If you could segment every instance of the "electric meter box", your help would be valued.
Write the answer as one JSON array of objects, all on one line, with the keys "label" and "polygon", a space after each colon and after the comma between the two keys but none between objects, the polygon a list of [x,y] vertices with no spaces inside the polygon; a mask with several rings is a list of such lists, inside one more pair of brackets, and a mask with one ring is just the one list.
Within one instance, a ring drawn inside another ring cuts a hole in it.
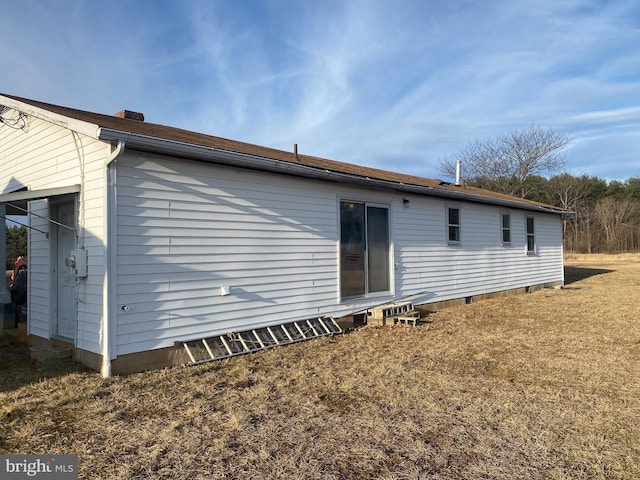
[{"label": "electric meter box", "polygon": [[87,250],[83,249],[75,249],[71,251],[70,255],[67,259],[67,265],[74,269],[74,275],[77,277],[87,277],[87,261],[88,257]]}]

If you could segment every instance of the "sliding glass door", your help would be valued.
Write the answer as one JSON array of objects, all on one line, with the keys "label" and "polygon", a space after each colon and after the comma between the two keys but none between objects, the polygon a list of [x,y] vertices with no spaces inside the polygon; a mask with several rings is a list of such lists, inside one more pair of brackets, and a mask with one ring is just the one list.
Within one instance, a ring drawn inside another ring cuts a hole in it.
[{"label": "sliding glass door", "polygon": [[340,266],[341,294],[342,298],[365,296],[373,293],[386,292],[390,290],[389,258],[389,210],[386,206],[372,205],[362,202],[341,201],[340,208],[341,233],[340,238]]}]

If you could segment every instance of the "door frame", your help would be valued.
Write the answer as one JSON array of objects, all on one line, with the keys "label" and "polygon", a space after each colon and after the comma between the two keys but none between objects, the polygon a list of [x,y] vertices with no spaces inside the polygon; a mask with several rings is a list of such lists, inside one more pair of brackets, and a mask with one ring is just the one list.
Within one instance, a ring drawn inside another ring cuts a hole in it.
[{"label": "door frame", "polygon": [[[61,254],[64,258],[65,253],[59,251],[58,238],[59,229],[65,228],[54,223],[59,221],[59,208],[63,205],[72,205],[73,212],[74,244],[72,248],[76,248],[78,242],[77,231],[78,227],[77,223],[78,219],[78,199],[77,195],[63,195],[49,198],[49,217],[52,221],[50,223],[50,270],[51,274],[50,283],[50,290],[51,294],[50,305],[51,316],[50,327],[50,337],[58,339],[76,344],[77,334],[78,310],[78,303],[76,298],[74,309],[74,320],[73,337],[60,336],[58,333],[58,323],[59,319],[58,304],[58,288],[61,273],[58,268],[59,261]],[[68,251],[66,255],[71,254]]]},{"label": "door frame", "polygon": [[[337,207],[338,215],[338,297],[340,302],[356,301],[368,298],[385,297],[393,294],[395,278],[394,279],[393,257],[392,220],[391,216],[392,209],[390,203],[383,203],[379,201],[357,200],[352,197],[339,197]],[[343,290],[342,225],[342,203],[351,203],[363,205],[364,213],[364,223],[363,227],[364,231],[364,293],[362,294],[347,296],[343,295]],[[369,292],[369,266],[367,229],[368,227],[368,207],[381,208],[387,210],[387,273],[388,289],[384,291]]]}]

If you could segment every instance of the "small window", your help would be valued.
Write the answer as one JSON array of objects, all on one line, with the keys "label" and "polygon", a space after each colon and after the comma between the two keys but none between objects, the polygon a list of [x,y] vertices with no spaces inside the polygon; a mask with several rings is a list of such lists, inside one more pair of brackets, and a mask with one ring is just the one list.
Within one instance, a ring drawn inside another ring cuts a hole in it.
[{"label": "small window", "polygon": [[527,254],[535,254],[535,240],[534,217],[526,217],[526,234],[527,250]]},{"label": "small window", "polygon": [[510,213],[501,213],[501,241],[503,245],[509,245],[511,242],[511,234],[510,217]]},{"label": "small window", "polygon": [[451,207],[447,207],[447,214],[448,236],[448,243],[452,244],[456,244],[460,243],[460,212],[459,208]]}]

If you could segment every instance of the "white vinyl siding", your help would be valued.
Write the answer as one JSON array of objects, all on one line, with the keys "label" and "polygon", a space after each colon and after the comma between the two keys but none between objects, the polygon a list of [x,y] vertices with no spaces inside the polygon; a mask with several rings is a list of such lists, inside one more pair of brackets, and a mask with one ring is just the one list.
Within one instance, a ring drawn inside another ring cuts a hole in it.
[{"label": "white vinyl siding", "polygon": [[[337,300],[337,225],[336,196],[322,183],[188,162],[181,162],[134,155],[119,159],[117,182],[118,290],[118,354],[169,345],[175,341],[304,318],[330,313]],[[230,295],[221,295],[221,286],[230,286]],[[126,313],[122,309],[123,304],[130,308]]]},{"label": "white vinyl siding", "polygon": [[499,207],[468,203],[459,203],[461,217],[464,221],[465,240],[461,248],[451,249],[443,245],[441,239],[447,235],[445,201],[433,198],[416,198],[411,200],[411,207],[397,210],[393,234],[396,247],[396,262],[403,275],[398,277],[396,297],[423,292],[415,301],[432,302],[446,300],[559,281],[563,281],[561,218],[557,215],[536,214],[536,239],[540,256],[527,256],[522,253],[526,246],[524,215],[511,215],[511,245],[522,248],[504,249],[496,239],[496,232],[501,229]]},{"label": "white vinyl siding", "polygon": [[[560,216],[537,215],[537,239],[541,254],[537,257],[525,256],[519,248],[504,249],[495,237],[501,227],[499,207],[461,202],[456,205],[465,221],[465,245],[451,250],[442,241],[448,230],[444,199],[413,197],[409,207],[403,207],[402,198],[392,192],[374,192],[359,188],[140,154],[130,151],[118,160],[117,191],[117,355],[172,345],[174,342],[322,315],[340,316],[378,303],[417,293],[416,302],[438,301],[563,280]],[[342,197],[389,204],[390,235],[393,294],[380,298],[341,302],[339,291],[339,207]],[[524,215],[511,215],[512,245],[525,245]],[[222,295],[221,286],[230,287],[230,295]]]},{"label": "white vinyl siding", "polygon": [[30,219],[30,225],[34,228],[28,232],[28,278],[29,282],[28,295],[28,325],[29,333],[44,338],[49,338],[51,334],[51,326],[50,322],[52,317],[51,311],[53,298],[51,294],[51,253],[47,236],[50,225],[45,219],[49,217],[49,210],[47,201],[42,200],[30,203],[29,208],[33,214]]},{"label": "white vinyl siding", "polygon": [[[4,128],[0,130],[0,177],[9,179],[4,192],[11,192],[27,186],[31,190],[80,184],[83,191],[77,195],[78,243],[87,247],[89,262],[89,276],[78,283],[78,317],[76,337],[76,346],[87,351],[100,353],[102,308],[102,284],[104,276],[103,204],[104,162],[110,150],[110,145],[70,131],[70,130],[29,116],[29,128],[25,131]],[[29,202],[30,211],[42,217],[32,215],[29,221],[31,226],[45,233],[32,229],[29,233],[29,300],[28,307],[29,333],[44,338],[50,338],[52,330],[52,315],[55,303],[50,290],[52,285],[51,240],[46,234],[50,231],[50,225],[46,218],[50,217],[49,201],[45,200]]]}]

